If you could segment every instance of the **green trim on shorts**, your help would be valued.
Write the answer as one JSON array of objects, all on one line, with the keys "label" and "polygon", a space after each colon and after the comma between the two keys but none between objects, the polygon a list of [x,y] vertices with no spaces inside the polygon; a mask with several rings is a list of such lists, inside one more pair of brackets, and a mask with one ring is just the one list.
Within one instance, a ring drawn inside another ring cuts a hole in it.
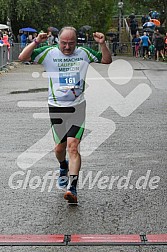
[{"label": "green trim on shorts", "polygon": [[81,138],[83,134],[85,123],[84,121],[80,128],[78,132],[75,137],[75,138],[80,139],[81,139]]},{"label": "green trim on shorts", "polygon": [[54,128],[53,124],[51,127],[53,135],[53,136],[55,143],[59,144],[61,142],[59,138],[54,129]]}]

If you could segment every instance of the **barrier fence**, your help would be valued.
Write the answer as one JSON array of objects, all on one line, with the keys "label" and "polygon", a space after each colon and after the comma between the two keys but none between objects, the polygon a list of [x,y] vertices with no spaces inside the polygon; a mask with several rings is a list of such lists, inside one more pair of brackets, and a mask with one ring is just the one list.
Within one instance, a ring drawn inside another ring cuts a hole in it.
[{"label": "barrier fence", "polygon": [[[0,46],[0,69],[1,69],[11,62],[18,61],[18,57],[22,49],[20,43],[14,43],[8,50],[8,47],[6,45]],[[132,55],[132,47],[131,43],[112,43],[109,41],[107,41],[107,44],[110,50],[113,54],[122,55]],[[87,43],[79,44],[77,45],[88,46],[92,48],[92,49],[97,50],[101,48],[98,48],[98,44],[93,41],[88,41]]]},{"label": "barrier fence", "polygon": [[7,65],[8,59],[8,50],[7,46],[1,46],[0,49],[0,68],[1,68]]},{"label": "barrier fence", "polygon": [[0,69],[1,69],[6,66],[6,65],[10,63],[18,60],[18,55],[20,54],[21,50],[21,44],[17,43],[14,43],[13,46],[11,46],[8,50],[8,47],[6,45],[0,46]]},{"label": "barrier fence", "polygon": [[146,246],[167,246],[167,234],[146,234],[141,234],[104,234],[74,234],[68,235],[60,234],[34,235],[36,234],[12,235],[6,235],[0,234],[0,246],[139,246],[137,247]]}]

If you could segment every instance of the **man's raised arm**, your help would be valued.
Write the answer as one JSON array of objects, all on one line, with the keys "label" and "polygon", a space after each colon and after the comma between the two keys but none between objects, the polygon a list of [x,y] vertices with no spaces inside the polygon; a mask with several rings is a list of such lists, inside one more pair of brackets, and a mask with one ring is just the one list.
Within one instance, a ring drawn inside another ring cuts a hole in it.
[{"label": "man's raised arm", "polygon": [[46,41],[48,37],[47,34],[48,33],[40,33],[30,44],[26,46],[20,54],[18,58],[19,60],[24,61],[29,61],[31,59],[31,55],[33,51],[36,47],[37,45]]},{"label": "man's raised arm", "polygon": [[95,41],[99,43],[101,47],[102,57],[101,63],[106,64],[110,64],[112,62],[112,58],[111,53],[108,47],[106,46],[105,37],[103,33],[96,32],[92,34],[94,35],[93,36],[95,40]]}]

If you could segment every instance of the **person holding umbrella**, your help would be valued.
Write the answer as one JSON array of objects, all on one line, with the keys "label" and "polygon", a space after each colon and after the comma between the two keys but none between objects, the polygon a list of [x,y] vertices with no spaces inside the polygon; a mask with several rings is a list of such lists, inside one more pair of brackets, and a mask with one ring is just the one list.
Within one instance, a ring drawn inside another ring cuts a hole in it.
[{"label": "person holding umbrella", "polygon": [[58,34],[59,30],[55,27],[48,27],[47,31],[48,35],[48,45],[53,45],[58,43]]},{"label": "person holding umbrella", "polygon": [[[37,38],[22,51],[19,56],[19,60],[23,61],[26,60],[31,60],[43,64],[49,78],[49,95],[48,99],[49,111],[54,140],[55,140],[55,153],[60,165],[60,174],[58,180],[58,186],[63,189],[68,188],[64,195],[64,199],[68,200],[69,203],[77,203],[77,184],[81,162],[81,157],[79,153],[79,145],[84,131],[85,115],[86,102],[84,97],[85,81],[88,65],[92,62],[97,62],[105,64],[110,64],[112,60],[111,54],[105,42],[105,37],[103,33],[97,32],[93,33],[93,38],[99,45],[101,49],[101,52],[95,51],[86,47],[77,47],[77,33],[75,27],[63,27],[60,31],[58,36],[59,40],[59,45],[44,47],[35,49],[39,43],[45,42],[48,38],[47,32],[38,34]],[[66,152],[68,150],[69,162],[67,162],[66,156]]]},{"label": "person holding umbrella", "polygon": [[28,32],[24,31],[20,38],[21,40],[21,48],[24,48],[26,46],[27,42],[27,33]]}]

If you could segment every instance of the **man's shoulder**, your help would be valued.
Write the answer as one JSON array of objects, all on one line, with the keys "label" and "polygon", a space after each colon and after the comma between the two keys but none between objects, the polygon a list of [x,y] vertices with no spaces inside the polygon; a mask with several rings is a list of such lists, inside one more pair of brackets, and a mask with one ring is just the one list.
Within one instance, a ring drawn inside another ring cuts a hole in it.
[{"label": "man's shoulder", "polygon": [[91,54],[96,55],[98,52],[99,54],[99,52],[87,46],[77,46],[77,52],[80,53]]},{"label": "man's shoulder", "polygon": [[97,51],[89,47],[85,46],[79,46],[78,49],[79,50],[83,52],[86,56],[90,62],[101,62],[102,57],[102,53],[99,51]]},{"label": "man's shoulder", "polygon": [[44,62],[43,61],[51,50],[55,50],[53,51],[57,50],[56,47],[57,46],[53,46],[45,45],[46,46],[42,46],[35,49],[34,50],[31,56],[31,60],[34,61],[36,57],[39,58],[38,61],[40,63]]},{"label": "man's shoulder", "polygon": [[54,51],[58,50],[57,46],[52,46],[54,45],[50,46],[52,45],[43,45],[45,46],[41,46],[35,49],[34,48],[34,52],[36,52],[38,54],[44,52],[48,52],[52,50]]},{"label": "man's shoulder", "polygon": [[84,45],[82,46],[80,45],[76,47],[78,48],[76,49],[81,50],[86,50],[84,49],[91,51],[93,49],[88,46]]}]

